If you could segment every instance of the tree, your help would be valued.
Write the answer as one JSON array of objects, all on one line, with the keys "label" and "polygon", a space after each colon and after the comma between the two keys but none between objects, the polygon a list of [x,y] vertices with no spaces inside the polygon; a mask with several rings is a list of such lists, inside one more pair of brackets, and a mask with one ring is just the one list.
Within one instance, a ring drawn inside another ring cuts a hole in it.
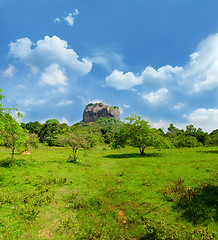
[{"label": "tree", "polygon": [[59,121],[56,119],[50,119],[46,121],[46,124],[55,123],[59,124]]},{"label": "tree", "polygon": [[151,129],[147,121],[141,119],[141,117],[136,115],[132,115],[132,116],[125,119],[129,121],[123,125],[120,129],[119,133],[117,134],[116,139],[113,145],[115,147],[120,146],[122,147],[126,145],[126,144],[139,148],[140,153],[141,155],[145,155],[145,150],[148,146],[161,147],[171,147],[172,145],[163,137],[159,134],[158,130],[154,129]]},{"label": "tree", "polygon": [[42,127],[42,124],[41,124],[37,121],[34,122],[22,123],[21,122],[21,127],[24,129],[29,131],[29,133],[38,134],[38,136]]},{"label": "tree", "polygon": [[215,146],[218,146],[218,129],[215,130],[210,133],[206,143],[207,144]]},{"label": "tree", "polygon": [[25,151],[29,151],[29,146],[33,147],[34,148],[38,148],[39,144],[39,142],[38,135],[33,133],[26,133],[28,134],[28,138],[25,142]]},{"label": "tree", "polygon": [[58,135],[57,140],[57,144],[60,146],[69,146],[71,147],[73,152],[73,156],[68,159],[74,159],[71,161],[76,162],[77,156],[77,151],[81,148],[85,149],[89,149],[95,146],[96,146],[97,142],[98,142],[98,138],[93,135],[92,133],[87,131],[87,128],[86,130],[76,129],[74,132],[66,134],[67,135]]},{"label": "tree", "polygon": [[114,139],[115,134],[123,124],[124,123],[118,120],[113,118],[109,118],[101,117],[102,118],[98,118],[96,122],[94,123],[98,125],[100,129],[105,143],[110,144]]},{"label": "tree", "polygon": [[42,124],[42,126],[40,130],[39,135],[40,142],[45,143],[46,143],[50,146],[55,146],[56,144],[56,139],[58,135],[62,133],[61,129],[60,124],[55,121],[51,121],[51,123],[49,119],[45,124]]},{"label": "tree", "polygon": [[[22,127],[18,123],[16,118],[12,116],[12,111],[18,110],[14,108],[4,108],[1,103],[0,106],[0,131],[1,139],[0,141],[4,146],[12,148],[12,157],[11,161],[13,162],[14,158],[15,149],[23,145],[25,145],[24,144],[28,137],[25,133]],[[5,97],[1,93],[0,95],[0,100]],[[23,117],[22,116],[18,111],[18,118],[19,118]],[[2,90],[0,88],[0,94]]]}]

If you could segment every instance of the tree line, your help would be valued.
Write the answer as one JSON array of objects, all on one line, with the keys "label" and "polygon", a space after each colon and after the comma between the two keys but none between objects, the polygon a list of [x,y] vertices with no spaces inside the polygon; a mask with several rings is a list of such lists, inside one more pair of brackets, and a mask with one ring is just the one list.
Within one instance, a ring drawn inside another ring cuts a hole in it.
[{"label": "tree line", "polygon": [[[218,129],[209,134],[200,128],[196,129],[192,124],[188,125],[185,130],[176,128],[172,123],[168,128],[166,133],[160,127],[159,129],[151,128],[148,121],[143,120],[140,116],[134,115],[126,118],[124,122],[111,118],[99,118],[95,123],[85,123],[82,121],[70,126],[64,123],[61,124],[57,119],[50,119],[42,124],[37,121],[33,122],[19,124],[18,119],[23,117],[16,108],[4,108],[0,102],[0,146],[10,147],[12,151],[12,160],[13,162],[15,149],[18,148],[28,151],[29,146],[36,147],[40,143],[49,146],[68,146],[72,147],[72,155],[69,160],[76,161],[77,151],[81,148],[89,149],[103,142],[114,148],[130,145],[139,148],[140,154],[144,155],[146,147],[151,146],[161,148],[165,148],[196,147],[206,145],[218,146]],[[0,99],[1,101],[4,97],[1,89],[0,91]],[[12,114],[14,112],[18,113],[16,117]]]}]

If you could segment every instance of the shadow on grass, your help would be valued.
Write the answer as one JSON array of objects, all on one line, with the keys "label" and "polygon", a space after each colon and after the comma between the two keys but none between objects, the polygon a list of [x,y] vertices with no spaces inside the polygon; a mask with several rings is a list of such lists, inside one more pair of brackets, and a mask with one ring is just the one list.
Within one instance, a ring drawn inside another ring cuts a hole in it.
[{"label": "shadow on grass", "polygon": [[182,217],[194,223],[202,223],[206,221],[214,221],[212,220],[218,221],[218,210],[217,212],[218,206],[218,200],[217,202],[218,196],[218,188],[217,186],[209,185],[200,190],[199,195],[198,195],[191,200],[190,200],[183,206],[179,206],[184,212],[182,215]]},{"label": "shadow on grass", "polygon": [[164,192],[168,198],[168,200],[173,202],[176,204],[173,208],[181,210],[182,214],[182,217],[196,224],[208,222],[213,221],[218,221],[218,187],[208,183],[206,183],[198,187],[192,188],[184,185],[182,180],[174,181],[173,185]]},{"label": "shadow on grass", "polygon": [[200,151],[203,153],[209,154],[207,153],[212,154],[218,154],[218,150],[209,150],[207,151]]},{"label": "shadow on grass", "polygon": [[0,160],[0,167],[9,168],[15,166],[21,167],[27,164],[26,160],[24,159],[14,159],[13,163],[10,157],[8,158],[7,158]]},{"label": "shadow on grass", "polygon": [[141,153],[127,153],[125,154],[111,154],[103,157],[106,158],[120,159],[135,158],[141,158],[156,157],[160,157],[163,155],[159,153],[147,153],[144,155],[139,154]]}]

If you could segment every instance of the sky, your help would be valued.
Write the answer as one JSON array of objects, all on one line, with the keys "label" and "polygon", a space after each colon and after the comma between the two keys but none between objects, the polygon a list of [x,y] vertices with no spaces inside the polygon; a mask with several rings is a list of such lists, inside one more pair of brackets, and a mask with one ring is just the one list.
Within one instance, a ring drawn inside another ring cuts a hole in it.
[{"label": "sky", "polygon": [[7,107],[13,107],[17,105],[24,117],[23,122],[38,121],[42,123],[49,119],[57,119],[62,123],[72,124],[81,121],[85,106],[89,103],[102,102],[111,106],[119,106],[122,121],[133,114],[137,114],[150,123],[151,127],[167,129],[172,122],[177,128],[183,128],[190,124],[205,131],[210,132],[218,128],[218,17],[217,13],[218,5],[218,0],[46,0],[0,0],[0,87],[6,97],[3,101],[3,105]]}]

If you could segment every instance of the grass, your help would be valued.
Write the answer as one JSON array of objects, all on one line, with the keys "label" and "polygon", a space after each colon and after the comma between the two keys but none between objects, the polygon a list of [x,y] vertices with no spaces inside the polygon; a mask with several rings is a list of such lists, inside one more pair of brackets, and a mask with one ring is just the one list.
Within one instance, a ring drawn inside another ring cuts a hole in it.
[{"label": "grass", "polygon": [[44,147],[31,151],[32,155],[23,155],[17,154],[15,162],[10,164],[10,151],[6,149],[1,149],[0,162],[0,239],[107,239],[133,239],[137,240],[152,239],[217,239],[217,179],[218,147],[164,150],[147,149],[147,156],[138,155],[138,149],[129,147],[124,149],[112,150],[102,145],[93,150],[87,151],[79,150],[77,163],[71,163],[67,161],[71,152],[71,148],[54,148]]}]

